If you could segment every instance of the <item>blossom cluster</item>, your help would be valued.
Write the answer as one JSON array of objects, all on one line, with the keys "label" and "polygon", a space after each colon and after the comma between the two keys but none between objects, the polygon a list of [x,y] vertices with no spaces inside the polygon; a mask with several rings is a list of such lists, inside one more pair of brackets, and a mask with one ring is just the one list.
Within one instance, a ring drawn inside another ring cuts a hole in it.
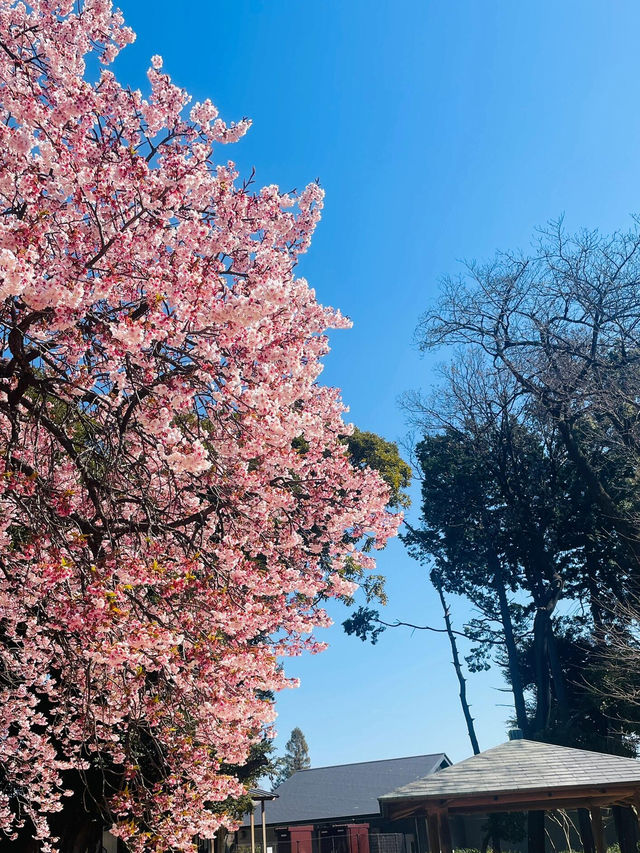
[{"label": "blossom cluster", "polygon": [[[306,281],[293,274],[298,256],[307,249],[322,208],[323,191],[314,183],[295,196],[270,185],[255,194],[240,182],[233,162],[214,163],[213,148],[243,136],[250,123],[224,124],[210,100],[193,106],[153,56],[147,96],[119,84],[108,65],[134,37],[109,0],[31,0],[30,4],[0,0],[0,487],[0,831],[11,837],[31,832],[45,851],[57,849],[53,827],[78,783],[90,785],[101,816],[132,850],[192,850],[195,836],[209,838],[228,820],[223,803],[243,792],[238,779],[220,768],[240,764],[274,718],[272,693],[289,685],[280,658],[319,647],[311,632],[328,621],[321,601],[353,591],[344,574],[349,563],[371,568],[374,560],[357,548],[363,536],[381,548],[400,519],[387,510],[388,490],[374,470],[353,468],[346,454],[344,410],[338,391],[318,384],[329,329],[349,325],[339,312],[321,306]],[[88,55],[97,54],[104,67],[94,83],[85,74]]]}]

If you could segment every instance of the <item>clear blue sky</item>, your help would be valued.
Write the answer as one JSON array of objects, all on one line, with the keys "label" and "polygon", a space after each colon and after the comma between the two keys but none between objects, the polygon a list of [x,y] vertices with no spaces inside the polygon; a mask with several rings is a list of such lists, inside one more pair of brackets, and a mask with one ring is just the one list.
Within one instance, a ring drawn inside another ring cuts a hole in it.
[{"label": "clear blue sky", "polygon": [[[456,271],[460,259],[486,259],[497,248],[527,247],[536,227],[564,212],[568,227],[624,228],[640,206],[640,50],[640,4],[631,0],[320,0],[192,0],[188,3],[140,0],[120,0],[125,16],[139,38],[116,63],[120,77],[143,88],[150,55],[162,54],[167,71],[198,98],[211,97],[227,121],[251,116],[255,124],[241,144],[219,149],[219,158],[234,158],[244,173],[255,165],[258,185],[275,183],[288,190],[319,177],[327,193],[325,214],[302,268],[324,303],[339,306],[356,324],[352,331],[335,334],[323,381],[341,387],[355,424],[395,440],[406,431],[396,397],[405,390],[430,385],[434,365],[420,358],[411,341],[417,318],[437,292],[439,276]],[[457,760],[470,754],[445,638],[389,630],[373,648],[343,635],[339,625],[324,633],[333,646],[323,656],[289,661],[289,673],[303,677],[303,687],[278,698],[281,747],[296,724],[306,732],[314,766],[439,751]],[[380,570],[389,577],[389,617],[438,624],[440,612],[422,570],[394,542],[379,559]],[[498,671],[470,677],[469,688],[482,749],[504,740],[509,697]],[[466,612],[459,602],[453,614],[461,624]]]}]

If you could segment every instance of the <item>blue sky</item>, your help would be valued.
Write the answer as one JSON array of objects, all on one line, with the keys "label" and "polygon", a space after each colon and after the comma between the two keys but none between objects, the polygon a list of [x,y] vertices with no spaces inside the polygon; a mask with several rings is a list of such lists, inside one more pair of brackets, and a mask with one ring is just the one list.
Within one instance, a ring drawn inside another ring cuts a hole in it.
[{"label": "blue sky", "polygon": [[[417,318],[436,295],[440,276],[458,271],[460,259],[486,259],[498,248],[527,248],[537,227],[564,213],[568,228],[597,227],[606,231],[625,226],[640,207],[638,157],[640,142],[640,6],[631,0],[308,0],[192,0],[188,3],[140,0],[121,0],[121,7],[139,39],[116,62],[120,78],[142,88],[151,54],[162,54],[167,72],[198,99],[211,97],[226,120],[252,117],[255,126],[240,144],[218,150],[219,159],[233,158],[245,174],[255,165],[258,185],[276,183],[287,190],[319,177],[327,193],[325,214],[301,269],[324,303],[338,306],[355,321],[353,330],[334,334],[323,381],[341,387],[355,423],[397,441],[406,431],[397,399],[404,390],[428,387],[434,380],[434,361],[421,359],[412,341]],[[278,697],[280,747],[296,724],[306,733],[314,766],[441,751],[456,761],[470,754],[445,637],[389,630],[373,648],[343,635],[338,625],[324,633],[332,648],[321,656],[290,660],[288,671],[304,680],[301,688]],[[379,569],[388,576],[388,617],[439,625],[442,616],[424,573],[395,542],[380,556]],[[498,671],[470,677],[469,689],[482,749],[504,741],[510,699]],[[453,614],[460,625],[467,612],[459,602]]]}]

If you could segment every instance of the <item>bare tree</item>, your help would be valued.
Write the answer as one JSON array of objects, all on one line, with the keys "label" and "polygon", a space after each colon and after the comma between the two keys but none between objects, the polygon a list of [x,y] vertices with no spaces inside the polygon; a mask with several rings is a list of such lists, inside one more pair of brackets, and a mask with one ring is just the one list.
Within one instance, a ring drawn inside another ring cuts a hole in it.
[{"label": "bare tree", "polygon": [[640,229],[605,237],[587,230],[569,238],[559,221],[542,234],[536,250],[529,256],[501,253],[488,265],[469,264],[463,277],[445,281],[440,304],[423,316],[418,333],[422,348],[459,343],[486,354],[494,365],[508,370],[520,390],[553,421],[592,498],[609,524],[624,540],[636,559],[640,554],[636,517],[622,509],[615,488],[605,482],[585,443],[585,435],[597,435],[602,445],[623,455],[636,469],[640,454]]}]

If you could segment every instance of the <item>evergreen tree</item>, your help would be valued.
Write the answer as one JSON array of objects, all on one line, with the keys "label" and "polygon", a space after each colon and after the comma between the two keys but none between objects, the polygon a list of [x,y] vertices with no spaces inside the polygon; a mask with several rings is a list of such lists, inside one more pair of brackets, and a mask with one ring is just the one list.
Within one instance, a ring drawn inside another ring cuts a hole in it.
[{"label": "evergreen tree", "polygon": [[287,779],[291,777],[296,771],[310,768],[310,760],[309,751],[305,736],[299,727],[295,727],[292,731],[289,739],[285,747],[285,753],[280,762],[280,771],[276,779],[276,786],[281,784]]}]

